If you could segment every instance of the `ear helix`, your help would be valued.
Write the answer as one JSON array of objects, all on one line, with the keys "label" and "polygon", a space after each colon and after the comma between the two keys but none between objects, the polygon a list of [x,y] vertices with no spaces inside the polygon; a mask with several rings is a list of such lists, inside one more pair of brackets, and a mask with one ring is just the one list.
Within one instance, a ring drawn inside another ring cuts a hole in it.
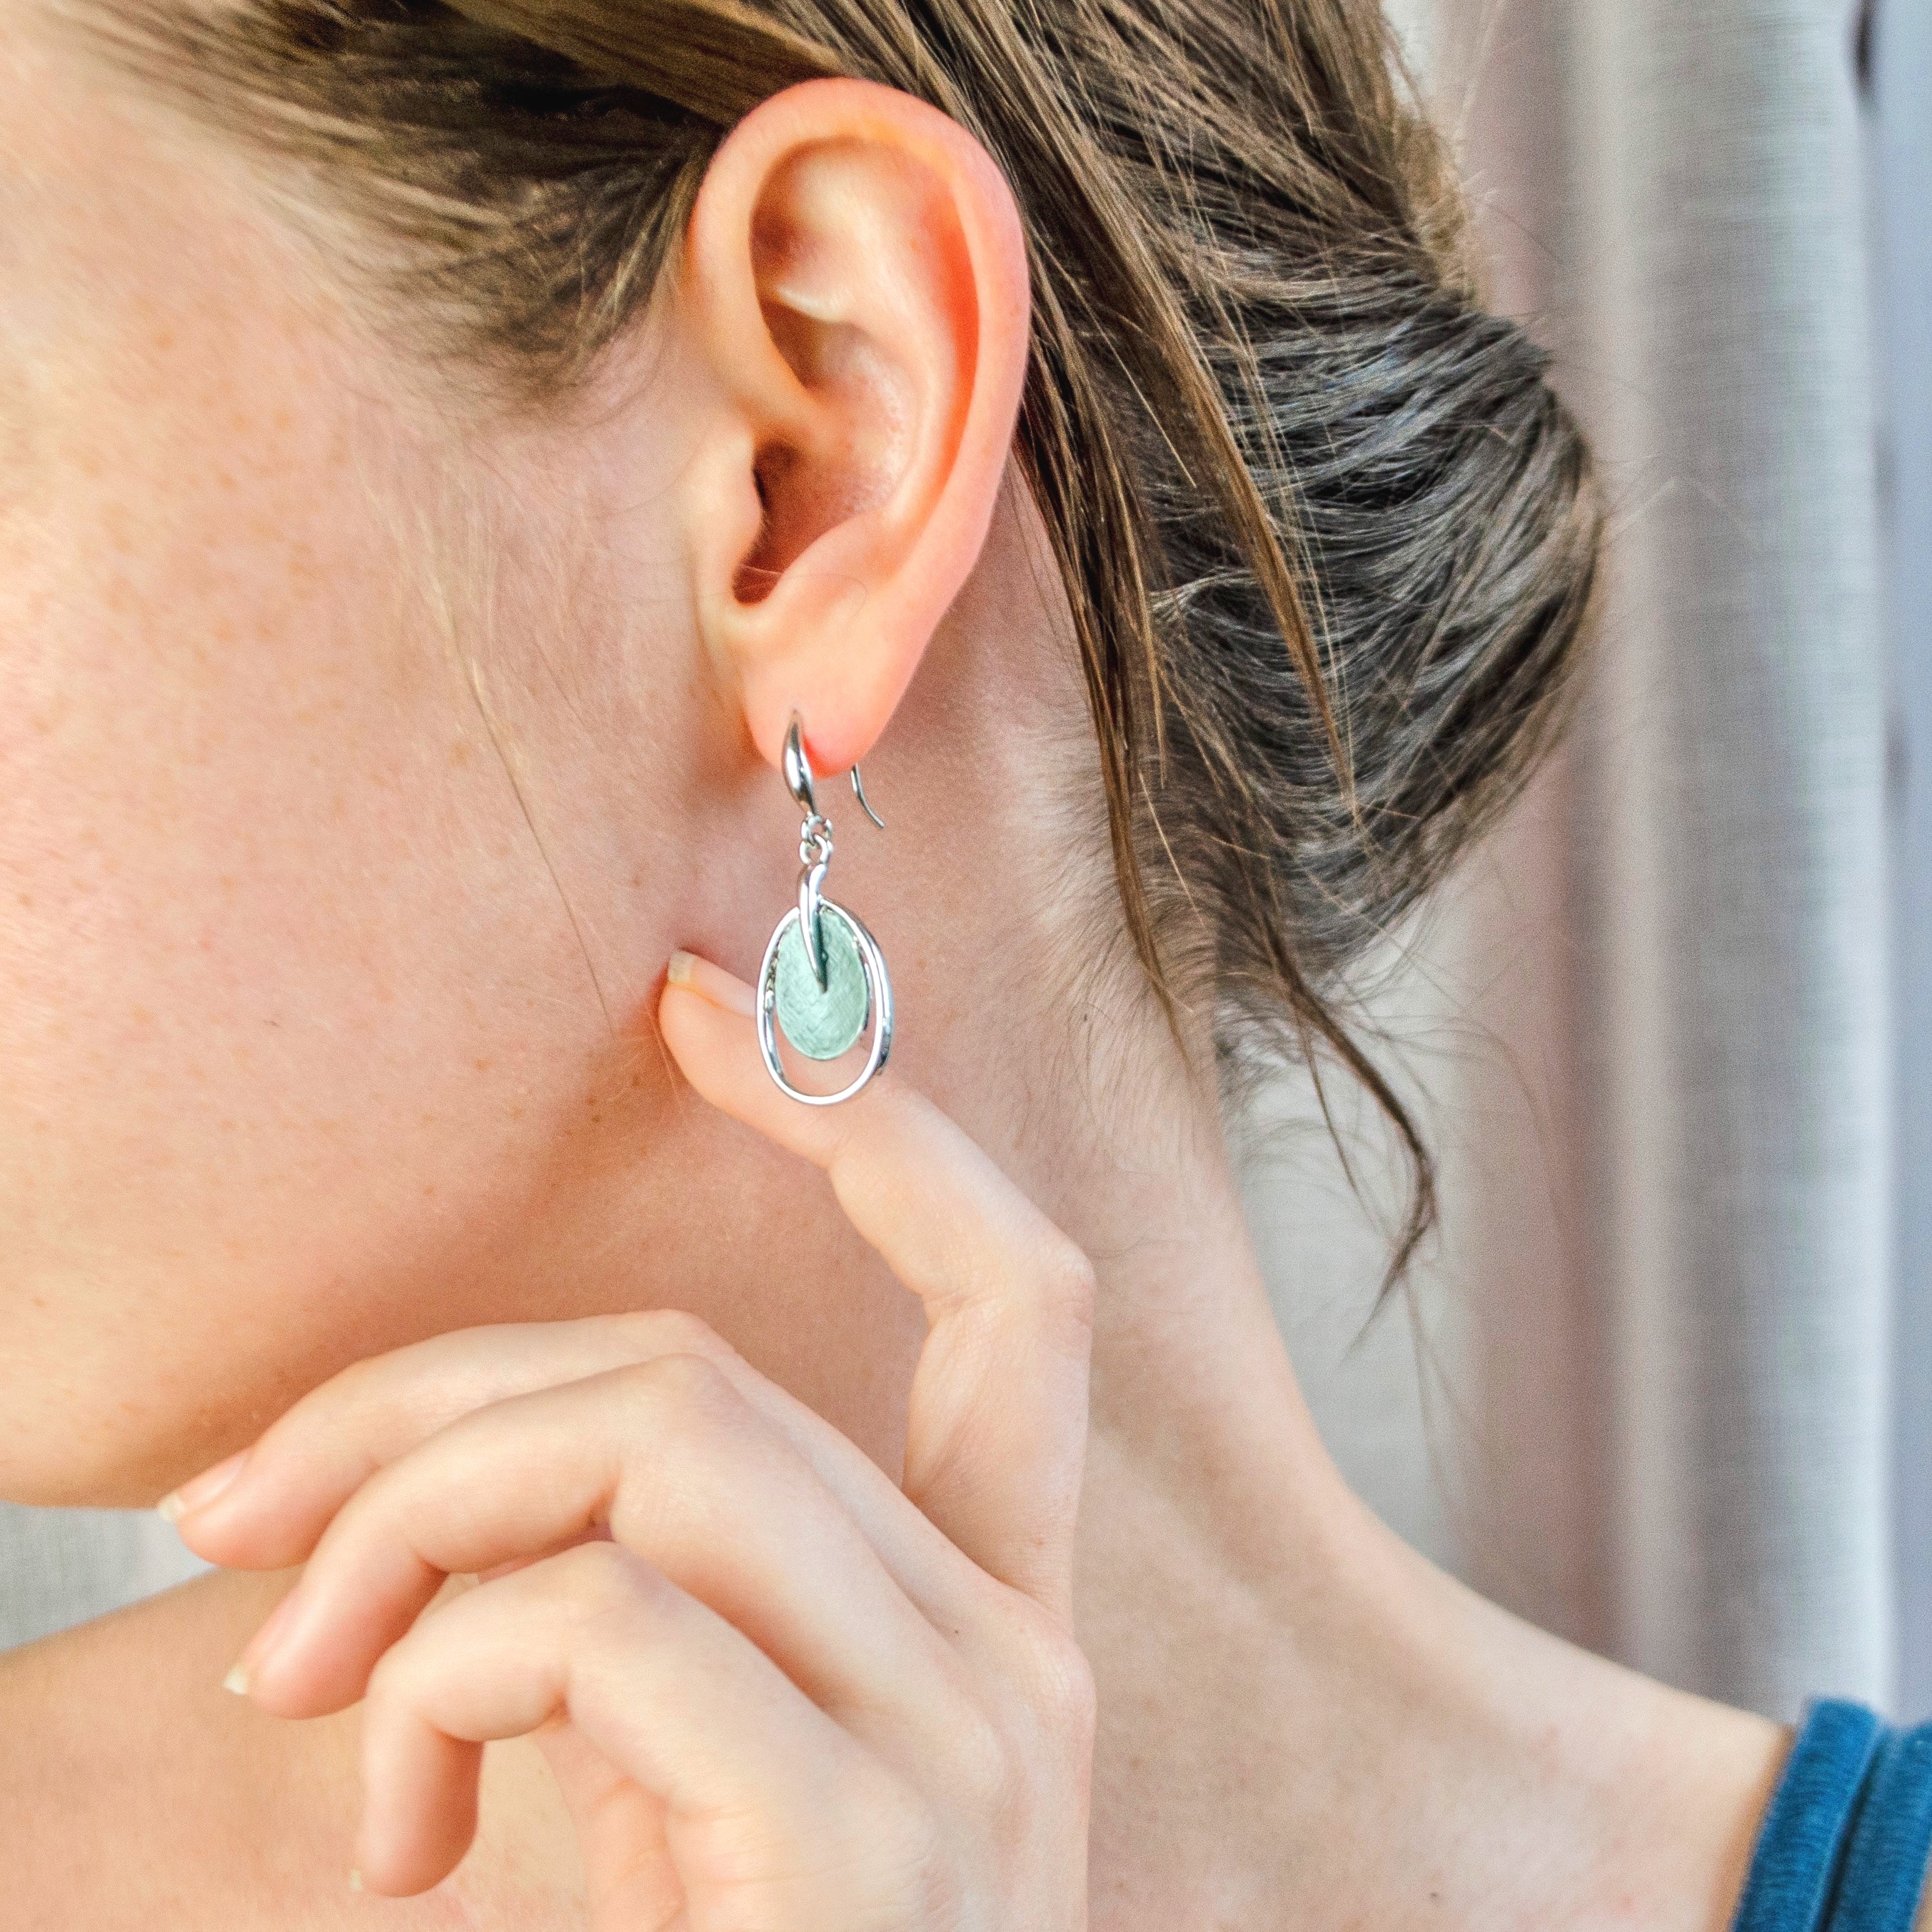
[{"label": "ear helix", "polygon": [[[892,991],[884,955],[874,938],[854,914],[824,896],[823,887],[834,850],[830,820],[818,808],[815,780],[803,743],[802,720],[793,712],[784,742],[781,766],[788,790],[804,814],[799,848],[802,868],[796,904],[788,908],[774,928],[765,951],[758,985],[756,1019],[761,1054],[773,1082],[790,1098],[809,1106],[836,1105],[858,1094],[884,1066],[891,1047],[893,1023]],[[814,1094],[800,1088],[788,1077],[779,1051],[778,1035],[806,1058],[824,1062],[839,1058],[864,1038],[869,1025],[872,1039],[862,1067],[848,1085],[834,1093]],[[850,772],[854,794],[868,818],[884,829],[866,799],[856,764]]]}]

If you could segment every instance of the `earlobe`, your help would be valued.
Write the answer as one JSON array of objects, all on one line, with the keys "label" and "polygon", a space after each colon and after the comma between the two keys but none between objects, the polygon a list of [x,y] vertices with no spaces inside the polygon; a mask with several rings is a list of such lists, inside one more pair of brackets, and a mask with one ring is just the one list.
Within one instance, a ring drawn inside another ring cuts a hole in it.
[{"label": "earlobe", "polygon": [[736,680],[753,743],[776,766],[793,710],[804,716],[814,762],[836,772],[860,759],[885,727],[936,626],[977,560],[999,494],[1026,370],[1029,322],[1024,244],[1010,189],[976,142],[934,108],[870,82],[808,82],[767,100],[733,130],[709,170],[691,222],[682,293],[696,348],[712,368],[728,402],[686,484],[698,604],[712,656]]}]

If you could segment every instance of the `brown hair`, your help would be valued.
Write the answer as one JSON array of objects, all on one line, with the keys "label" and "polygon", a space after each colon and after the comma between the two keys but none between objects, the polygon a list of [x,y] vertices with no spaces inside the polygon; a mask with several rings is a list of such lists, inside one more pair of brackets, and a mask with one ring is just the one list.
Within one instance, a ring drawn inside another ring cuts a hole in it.
[{"label": "brown hair", "polygon": [[1133,946],[1164,1000],[1209,989],[1224,1049],[1285,1036],[1314,1061],[1324,1046],[1363,1079],[1410,1149],[1417,1184],[1390,1276],[1400,1272],[1433,1216],[1433,1168],[1409,1114],[1338,1014],[1344,969],[1432,885],[1514,792],[1552,732],[1592,586],[1601,520],[1586,449],[1528,337],[1479,306],[1462,253],[1461,209],[1442,146],[1414,104],[1379,7],[1353,0],[239,0],[209,14],[169,0],[112,0],[121,46],[210,109],[326,172],[398,250],[416,319],[530,395],[568,383],[649,301],[718,142],[737,118],[789,83],[832,74],[868,76],[934,103],[981,140],[1012,183],[1029,241],[1036,308],[1017,453],[1060,563],[1100,744],[1115,872]]}]

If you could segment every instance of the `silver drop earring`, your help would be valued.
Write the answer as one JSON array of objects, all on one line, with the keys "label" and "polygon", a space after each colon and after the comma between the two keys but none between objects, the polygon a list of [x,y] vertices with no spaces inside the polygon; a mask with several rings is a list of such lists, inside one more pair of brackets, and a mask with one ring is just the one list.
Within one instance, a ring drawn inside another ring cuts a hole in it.
[{"label": "silver drop earring", "polygon": [[[892,994],[884,955],[872,935],[854,914],[824,896],[823,884],[834,850],[830,820],[818,809],[814,775],[803,746],[800,717],[793,713],[784,742],[782,766],[787,788],[805,816],[800,839],[800,873],[796,905],[788,908],[771,934],[759,974],[756,1018],[760,1047],[768,1071],[781,1091],[806,1106],[832,1106],[856,1096],[886,1064],[892,1037]],[[800,1090],[787,1076],[778,1050],[778,1033],[800,1054],[814,1060],[837,1060],[863,1038],[869,1024],[872,1036],[865,1064],[852,1082],[838,1091],[820,1095]],[[884,827],[866,798],[856,764],[850,774],[856,798],[873,824]]]}]

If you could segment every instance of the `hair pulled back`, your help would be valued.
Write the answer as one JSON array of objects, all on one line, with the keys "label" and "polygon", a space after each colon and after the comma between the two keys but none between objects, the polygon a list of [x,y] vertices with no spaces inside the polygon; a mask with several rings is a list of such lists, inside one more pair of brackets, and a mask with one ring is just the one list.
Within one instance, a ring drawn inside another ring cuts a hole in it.
[{"label": "hair pulled back", "polygon": [[1211,999],[1224,1048],[1270,1038],[1336,1056],[1364,1081],[1409,1147],[1417,1182],[1392,1279],[1432,1218],[1432,1167],[1411,1117],[1339,1015],[1345,970],[1437,880],[1516,790],[1554,729],[1592,584],[1601,519],[1585,447],[1527,336],[1480,307],[1464,256],[1461,207],[1442,147],[1415,107],[1379,7],[1356,0],[236,0],[209,13],[167,0],[111,0],[119,49],[245,131],[328,172],[404,262],[416,319],[525,394],[567,386],[649,302],[719,141],[738,118],[788,84],[836,74],[866,77],[924,98],[974,133],[1006,172],[1029,244],[1035,313],[1017,453],[1059,562],[1101,748],[1113,857],[1128,934],[1163,1000]]}]

